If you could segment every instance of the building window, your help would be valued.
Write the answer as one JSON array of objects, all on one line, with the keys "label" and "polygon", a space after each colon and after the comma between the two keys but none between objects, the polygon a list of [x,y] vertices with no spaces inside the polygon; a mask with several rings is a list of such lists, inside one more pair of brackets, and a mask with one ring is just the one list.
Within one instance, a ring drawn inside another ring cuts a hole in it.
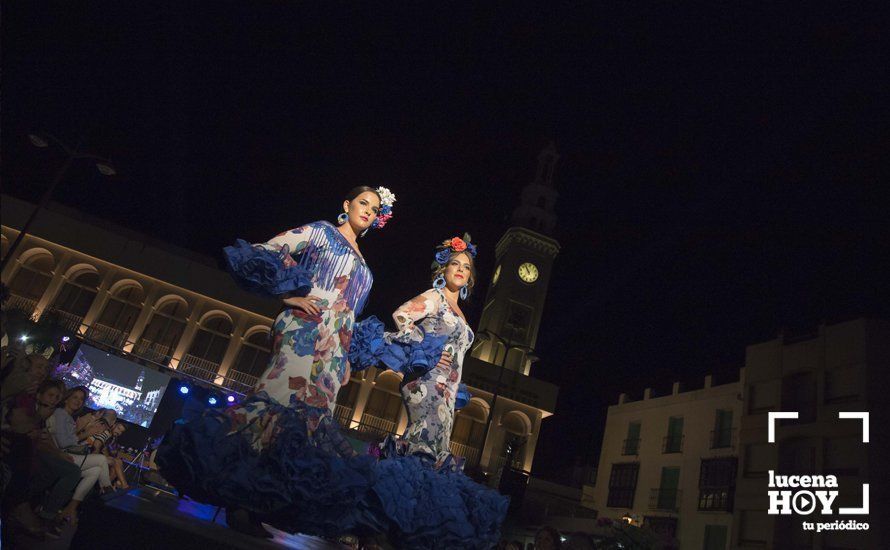
[{"label": "building window", "polygon": [[52,279],[55,263],[51,254],[45,253],[36,253],[28,257],[18,271],[9,286],[10,294],[38,302],[43,295]]},{"label": "building window", "polygon": [[739,541],[739,545],[745,545],[761,547],[766,547],[767,537],[767,533],[771,531],[770,519],[765,510],[744,510],[740,512]]},{"label": "building window", "polygon": [[816,449],[821,445],[818,439],[810,438],[794,438],[780,441],[779,446],[779,472],[785,474],[790,475],[816,471]]},{"label": "building window", "polygon": [[169,361],[177,344],[185,329],[188,312],[188,306],[184,299],[176,297],[167,300],[160,305],[154,313],[142,336],[134,349],[133,354],[139,357],[160,363],[165,364]]},{"label": "building window", "polygon": [[680,468],[668,468],[666,467],[662,469],[660,484],[658,488],[652,490],[650,497],[650,509],[655,510],[675,511],[678,509],[680,492],[678,488],[679,484]]},{"label": "building window", "polygon": [[663,453],[678,453],[682,452],[683,440],[683,428],[684,422],[683,417],[670,417],[668,427],[668,435],[664,438]]},{"label": "building window", "polygon": [[728,527],[724,525],[706,525],[705,528],[703,546],[702,545],[703,550],[726,550],[726,546],[728,535]]},{"label": "building window", "polygon": [[256,331],[244,340],[233,368],[234,371],[258,377],[262,375],[269,363],[271,355],[270,346],[270,334],[269,330]]},{"label": "building window", "polygon": [[672,517],[652,516],[644,516],[644,526],[649,528],[654,533],[665,536],[670,539],[676,538],[677,530],[677,518]]},{"label": "building window", "polygon": [[628,424],[627,436],[623,444],[622,453],[624,455],[638,455],[640,442],[641,422],[632,422]]},{"label": "building window", "polygon": [[711,449],[731,448],[733,445],[733,412],[730,408],[726,410],[716,410],[715,426],[711,440]]},{"label": "building window", "polygon": [[752,384],[748,387],[748,414],[755,414],[764,413],[776,408],[778,404],[779,388],[779,380],[771,380],[769,381]]},{"label": "building window", "polygon": [[825,372],[825,395],[824,399],[826,404],[842,404],[859,402],[860,396],[860,378],[856,369],[847,368],[849,369],[830,370]]},{"label": "building window", "polygon": [[613,464],[609,482],[609,490],[607,502],[607,507],[620,508],[633,508],[634,496],[636,488],[639,469],[639,463],[622,463],[618,464]]},{"label": "building window", "polygon": [[816,418],[817,399],[816,386],[816,375],[812,372],[803,372],[784,377],[782,381],[782,391],[781,410],[788,411],[797,411],[799,415],[797,419],[785,421],[786,424],[815,422]]},{"label": "building window", "polygon": [[701,460],[699,486],[699,498],[698,509],[704,511],[722,511],[731,512],[733,508],[735,486],[738,461],[736,457]]},{"label": "building window", "polygon": [[776,468],[775,448],[773,445],[766,443],[747,444],[744,453],[744,476],[747,478],[766,477],[768,470]]},{"label": "building window", "polygon": [[858,476],[861,457],[861,438],[857,436],[855,437],[833,438],[827,438],[824,443],[823,471],[824,475],[846,476]]},{"label": "building window", "polygon": [[62,314],[62,322],[70,331],[76,331],[79,327],[81,321],[89,310],[97,294],[97,288],[100,282],[99,275],[91,271],[82,271],[69,279],[66,280],[52,307]]}]

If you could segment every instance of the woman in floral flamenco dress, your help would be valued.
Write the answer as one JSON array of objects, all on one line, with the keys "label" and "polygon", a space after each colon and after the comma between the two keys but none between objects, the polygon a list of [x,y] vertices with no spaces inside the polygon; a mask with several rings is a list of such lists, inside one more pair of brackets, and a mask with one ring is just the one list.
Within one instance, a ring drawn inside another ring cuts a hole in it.
[{"label": "woman in floral flamenco dress", "polygon": [[339,388],[349,379],[350,366],[347,355],[356,315],[362,311],[372,285],[372,275],[359,250],[356,238],[372,228],[382,228],[390,217],[395,196],[386,188],[357,187],[348,193],[336,226],[320,220],[285,232],[264,243],[252,245],[242,240],[224,250],[231,274],[246,289],[281,298],[285,305],[272,326],[273,345],[270,363],[245,402],[224,411],[209,410],[200,418],[173,428],[158,451],[158,462],[162,475],[184,494],[204,503],[226,506],[229,527],[256,536],[269,537],[259,520],[286,531],[332,536],[354,529],[358,501],[364,497],[374,480],[373,465],[368,457],[356,457],[349,444],[341,435],[332,414]]},{"label": "woman in floral flamenco dress", "polygon": [[410,420],[402,438],[388,437],[381,447],[383,459],[378,463],[371,498],[365,500],[366,516],[376,518],[377,524],[387,523],[391,541],[403,548],[490,548],[496,545],[509,502],[507,498],[470,480],[462,471],[462,459],[450,455],[449,446],[455,411],[469,400],[469,395],[460,383],[464,356],[473,342],[474,335],[459,306],[459,298],[466,299],[475,282],[474,261],[476,250],[466,234],[463,239],[454,237],[439,246],[433,265],[433,287],[400,306],[392,315],[399,330],[394,333],[384,333],[382,323],[372,316],[358,325],[350,355],[352,362],[359,365],[375,364],[404,374],[400,392]]}]

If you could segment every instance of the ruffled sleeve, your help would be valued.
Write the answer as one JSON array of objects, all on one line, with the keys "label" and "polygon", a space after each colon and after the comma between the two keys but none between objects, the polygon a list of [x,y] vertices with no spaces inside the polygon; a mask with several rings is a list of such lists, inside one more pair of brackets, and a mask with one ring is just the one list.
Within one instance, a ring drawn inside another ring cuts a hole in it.
[{"label": "ruffled sleeve", "polygon": [[459,383],[455,398],[455,409],[457,410],[461,409],[466,406],[469,402],[472,396],[467,387],[465,383]]},{"label": "ruffled sleeve", "polygon": [[227,267],[239,285],[247,290],[277,297],[288,296],[307,296],[312,289],[312,273],[295,262],[290,254],[301,252],[308,245],[309,225],[280,234],[266,243],[254,244],[238,239],[234,246],[225,247],[224,251]]},{"label": "ruffled sleeve", "polygon": [[374,315],[355,324],[350,344],[349,359],[352,370],[360,371],[372,366],[377,366],[412,376],[424,374],[436,366],[443,352],[448,337],[425,334],[420,326],[413,329],[420,338],[415,340],[387,338],[383,323]]}]

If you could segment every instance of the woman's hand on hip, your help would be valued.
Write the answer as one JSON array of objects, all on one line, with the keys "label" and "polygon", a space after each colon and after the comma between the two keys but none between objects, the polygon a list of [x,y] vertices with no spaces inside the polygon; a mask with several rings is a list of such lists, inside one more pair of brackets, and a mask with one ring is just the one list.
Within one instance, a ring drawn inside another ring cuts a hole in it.
[{"label": "woman's hand on hip", "polygon": [[320,307],[315,303],[319,299],[313,296],[308,296],[306,297],[292,297],[286,298],[282,301],[288,306],[299,309],[311,315],[318,315],[321,311]]}]

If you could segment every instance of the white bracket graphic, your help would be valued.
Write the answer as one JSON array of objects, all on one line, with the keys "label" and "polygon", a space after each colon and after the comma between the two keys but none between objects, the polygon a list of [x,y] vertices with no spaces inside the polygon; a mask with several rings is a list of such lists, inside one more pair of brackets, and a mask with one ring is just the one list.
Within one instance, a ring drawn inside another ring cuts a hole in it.
[{"label": "white bracket graphic", "polygon": [[775,443],[775,423],[777,419],[796,419],[800,416],[798,412],[768,412],[768,443]]},{"label": "white bracket graphic", "polygon": [[862,507],[858,508],[848,508],[844,507],[839,509],[839,514],[846,515],[865,515],[869,514],[869,484],[865,482],[862,486]]},{"label": "white bracket graphic", "polygon": [[839,412],[837,416],[841,419],[860,419],[862,422],[862,443],[869,443],[869,412]]}]

